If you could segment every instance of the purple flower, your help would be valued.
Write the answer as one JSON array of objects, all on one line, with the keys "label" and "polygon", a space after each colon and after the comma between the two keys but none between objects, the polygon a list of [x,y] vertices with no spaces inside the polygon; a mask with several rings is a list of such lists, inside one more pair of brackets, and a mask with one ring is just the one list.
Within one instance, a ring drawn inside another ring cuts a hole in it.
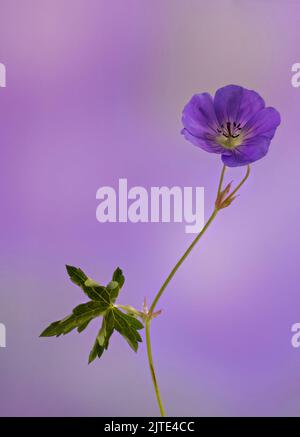
[{"label": "purple flower", "polygon": [[220,154],[224,164],[230,167],[247,165],[261,158],[266,155],[271,141],[280,122],[280,115],[277,110],[271,107],[265,107],[265,102],[257,92],[235,85],[229,85],[217,90],[214,98],[208,93],[195,94],[184,108],[182,118],[184,128],[181,132],[187,140],[206,151]]}]

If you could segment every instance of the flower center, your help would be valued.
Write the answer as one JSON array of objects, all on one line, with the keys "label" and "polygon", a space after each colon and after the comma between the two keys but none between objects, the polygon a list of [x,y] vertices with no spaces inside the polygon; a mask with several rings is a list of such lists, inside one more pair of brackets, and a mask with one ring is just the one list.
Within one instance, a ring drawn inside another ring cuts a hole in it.
[{"label": "flower center", "polygon": [[241,130],[242,130],[241,125],[241,123],[231,122],[226,122],[225,124],[221,124],[217,129],[217,133],[218,131],[219,135],[217,138],[217,142],[223,146],[223,147],[231,149],[236,147],[240,145],[242,142],[242,138],[243,136]]}]

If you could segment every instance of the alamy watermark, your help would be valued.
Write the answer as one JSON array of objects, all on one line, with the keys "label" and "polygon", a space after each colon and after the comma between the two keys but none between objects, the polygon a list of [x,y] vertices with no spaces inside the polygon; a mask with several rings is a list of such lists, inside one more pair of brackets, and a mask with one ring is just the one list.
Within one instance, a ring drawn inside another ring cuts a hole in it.
[{"label": "alamy watermark", "polygon": [[291,83],[294,88],[298,88],[300,85],[300,63],[294,63],[291,68],[291,71],[293,74],[291,78]]},{"label": "alamy watermark", "polygon": [[0,63],[0,87],[6,87],[6,68],[4,64],[2,63]]},{"label": "alamy watermark", "polygon": [[291,331],[293,334],[291,338],[291,344],[293,348],[297,348],[300,347],[300,323],[294,323],[291,328]]},{"label": "alamy watermark", "polygon": [[100,202],[96,210],[96,218],[100,223],[113,222],[152,223],[156,223],[160,222],[167,223],[185,223],[185,233],[199,233],[204,225],[204,187],[184,187],[174,186],[170,188],[165,186],[159,187],[151,187],[148,193],[146,188],[139,186],[134,186],[128,190],[128,183],[126,178],[119,179],[118,192],[112,187],[108,186],[101,187],[97,190],[96,197]]},{"label": "alamy watermark", "polygon": [[0,323],[0,348],[5,348],[6,346],[6,328],[4,324],[2,323]]}]

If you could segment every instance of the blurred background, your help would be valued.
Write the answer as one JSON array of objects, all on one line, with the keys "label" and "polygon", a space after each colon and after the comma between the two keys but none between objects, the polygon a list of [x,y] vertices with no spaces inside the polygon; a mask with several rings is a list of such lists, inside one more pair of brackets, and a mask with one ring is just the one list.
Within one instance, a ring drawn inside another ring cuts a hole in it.
[{"label": "blurred background", "polygon": [[[39,339],[40,332],[52,321],[63,317],[85,297],[68,279],[64,267],[66,263],[79,266],[95,279],[106,283],[118,264],[124,271],[127,280],[119,302],[140,307],[145,296],[150,301],[175,263],[194,237],[185,233],[183,224],[101,224],[96,221],[96,190],[104,184],[117,188],[119,178],[127,178],[129,186],[205,186],[205,217],[212,210],[221,164],[219,156],[206,153],[186,142],[180,134],[182,109],[193,93],[207,91],[213,94],[219,86],[233,83],[257,90],[270,106],[275,106],[281,113],[282,121],[267,157],[253,165],[251,177],[232,206],[221,213],[202,241],[181,268],[160,302],[163,313],[152,325],[153,351],[163,398],[169,415],[202,416],[300,415],[300,351],[291,347],[291,324],[300,322],[299,263],[300,222],[299,217],[300,149],[299,132],[300,90],[291,86],[291,65],[299,61],[300,7],[299,1],[259,0],[27,0],[0,0],[0,60],[7,68],[7,88],[0,88],[1,262],[0,320],[7,327],[7,349],[0,349],[0,416],[96,416],[157,415],[158,411],[148,368],[144,342],[136,355],[116,333],[112,338],[110,350],[88,367],[87,358],[98,328],[96,323],[80,335],[74,333],[59,339]],[[244,171],[233,168],[227,178],[238,181]]]}]

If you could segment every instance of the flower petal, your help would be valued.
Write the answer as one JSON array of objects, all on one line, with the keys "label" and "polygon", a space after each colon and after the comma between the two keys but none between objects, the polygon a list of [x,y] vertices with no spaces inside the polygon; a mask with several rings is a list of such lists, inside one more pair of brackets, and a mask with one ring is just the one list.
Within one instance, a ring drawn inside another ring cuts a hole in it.
[{"label": "flower petal", "polygon": [[217,90],[214,99],[214,106],[216,114],[218,120],[220,125],[227,122],[236,122],[237,120],[243,94],[243,88],[239,86],[235,85],[228,85]]},{"label": "flower petal", "polygon": [[218,153],[220,154],[224,152],[224,148],[221,146],[217,144],[212,140],[208,138],[202,137],[198,137],[194,135],[191,134],[188,130],[184,128],[181,132],[185,138],[186,139],[196,146],[201,148],[206,151],[212,153]]},{"label": "flower petal", "polygon": [[252,116],[265,107],[265,103],[263,99],[257,92],[243,88],[242,98],[240,104],[237,122],[242,124],[242,126],[252,118]]},{"label": "flower petal", "polygon": [[271,139],[272,139],[279,124],[280,124],[281,120],[279,112],[275,108],[269,107],[261,110],[254,115],[253,116],[244,127],[243,132],[247,139],[249,138],[263,135]]},{"label": "flower petal", "polygon": [[214,109],[213,100],[210,94],[205,93],[194,95],[184,108],[182,115],[182,122],[184,126],[192,135],[196,135],[198,137],[206,136],[207,134],[214,135],[216,134],[217,121]]},{"label": "flower petal", "polygon": [[261,96],[257,92],[235,85],[228,85],[216,91],[214,102],[215,111],[220,124],[223,124],[227,122],[233,122],[240,123],[243,125],[257,112],[265,107],[265,103]]},{"label": "flower petal", "polygon": [[222,160],[224,164],[230,167],[243,166],[251,163],[260,159],[266,155],[268,151],[271,140],[272,139],[265,136],[261,136],[259,137],[255,137],[245,140],[243,144],[232,151],[228,151],[222,154]]}]

